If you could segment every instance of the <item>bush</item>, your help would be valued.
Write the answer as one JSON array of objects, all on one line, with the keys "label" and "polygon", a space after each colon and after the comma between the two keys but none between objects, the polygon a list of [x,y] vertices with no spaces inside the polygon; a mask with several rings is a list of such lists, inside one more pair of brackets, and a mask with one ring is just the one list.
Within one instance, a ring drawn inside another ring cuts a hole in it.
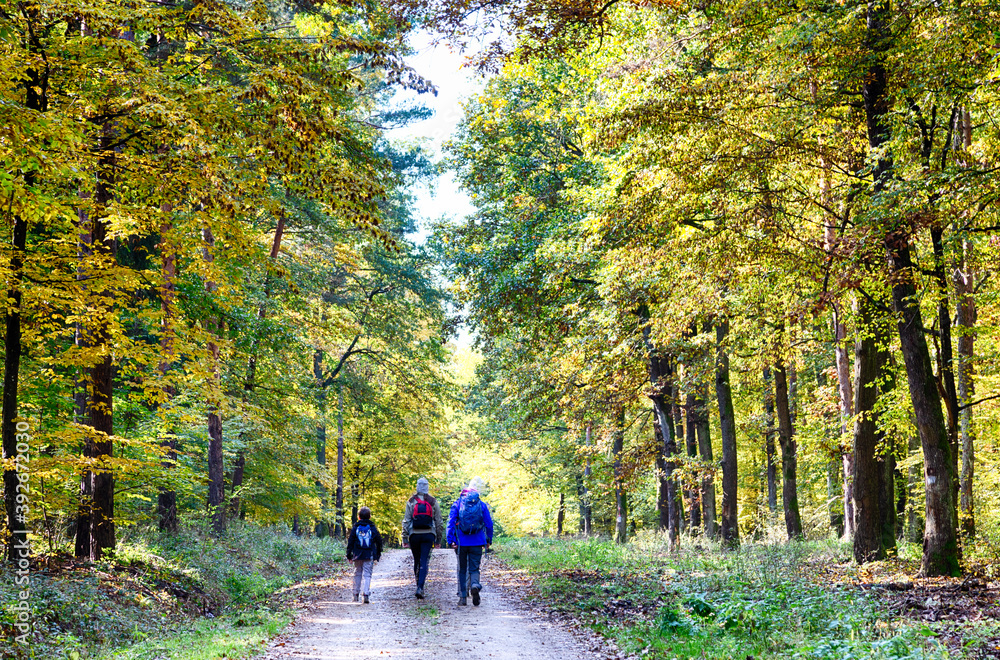
[{"label": "bush", "polygon": [[[245,631],[238,637],[258,643],[280,622],[288,619],[280,606],[273,607],[272,598],[285,587],[312,576],[326,574],[343,561],[343,544],[336,540],[296,537],[284,528],[264,528],[234,521],[223,538],[212,537],[200,523],[189,523],[176,535],[166,535],[154,529],[132,529],[120,539],[117,551],[95,565],[79,563],[64,555],[49,558],[48,569],[36,568],[30,575],[35,635],[30,648],[35,657],[64,657],[71,649],[83,657],[114,653],[155,639],[183,646],[185,638],[198,638],[203,645],[216,628],[237,627]],[[17,595],[11,577],[0,573],[0,633],[7,638],[13,630]],[[2,643],[13,648],[11,658],[27,657],[27,647],[15,646],[10,638]]]}]

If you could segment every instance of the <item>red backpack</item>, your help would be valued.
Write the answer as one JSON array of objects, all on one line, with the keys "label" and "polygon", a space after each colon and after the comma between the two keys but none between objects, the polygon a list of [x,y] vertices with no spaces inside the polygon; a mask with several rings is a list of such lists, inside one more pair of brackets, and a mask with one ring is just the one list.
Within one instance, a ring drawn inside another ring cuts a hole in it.
[{"label": "red backpack", "polygon": [[420,528],[428,528],[432,527],[434,518],[433,513],[433,507],[431,503],[418,498],[416,498],[414,505],[412,520],[412,526]]}]

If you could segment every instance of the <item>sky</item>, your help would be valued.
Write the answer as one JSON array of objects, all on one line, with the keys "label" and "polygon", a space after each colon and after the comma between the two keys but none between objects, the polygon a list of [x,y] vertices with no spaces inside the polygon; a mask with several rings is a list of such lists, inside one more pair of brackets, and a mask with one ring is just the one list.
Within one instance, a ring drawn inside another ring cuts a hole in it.
[{"label": "sky", "polygon": [[[405,60],[419,74],[433,83],[438,90],[437,95],[421,94],[406,90],[398,92],[393,100],[400,105],[414,103],[425,105],[434,111],[429,119],[387,132],[388,139],[421,141],[427,147],[435,160],[441,158],[443,144],[452,136],[463,115],[462,103],[482,87],[484,81],[470,68],[463,68],[465,58],[445,44],[435,43],[429,35],[417,34],[409,40],[415,52]],[[426,239],[432,222],[443,217],[459,219],[474,212],[470,198],[459,186],[451,172],[437,175],[431,187],[421,187],[416,194],[418,232],[410,237],[419,243]],[[474,336],[463,323],[454,340],[457,347],[463,354],[469,352]]]},{"label": "sky", "polygon": [[[416,53],[405,59],[421,76],[431,81],[439,89],[436,96],[427,93],[419,95],[409,90],[397,92],[394,101],[399,104],[416,102],[433,109],[433,117],[386,133],[390,139],[418,140],[425,144],[437,160],[441,156],[443,144],[451,137],[462,116],[462,102],[482,87],[482,79],[470,68],[463,68],[465,58],[445,44],[435,44],[429,35],[417,34],[409,40]],[[420,227],[415,238],[419,242],[426,236],[429,223],[444,216],[459,218],[471,213],[473,209],[470,199],[460,188],[450,172],[437,177],[432,190],[425,187],[418,192],[416,209]]]}]

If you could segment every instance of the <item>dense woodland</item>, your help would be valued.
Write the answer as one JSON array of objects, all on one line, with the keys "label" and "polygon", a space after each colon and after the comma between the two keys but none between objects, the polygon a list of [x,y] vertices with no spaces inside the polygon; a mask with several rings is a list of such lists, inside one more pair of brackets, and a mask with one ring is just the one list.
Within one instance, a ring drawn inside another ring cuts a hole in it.
[{"label": "dense woodland", "polygon": [[[505,14],[486,14],[520,38],[493,44],[479,63],[497,73],[469,105],[448,157],[477,206],[476,214],[437,234],[485,357],[470,402],[505,455],[529,467],[559,497],[559,529],[576,531],[564,517],[575,499],[582,532],[610,527],[623,542],[638,525],[666,530],[673,545],[683,533],[707,534],[730,546],[766,533],[771,518],[782,522],[786,538],[847,536],[860,563],[892,555],[898,538],[922,543],[924,575],[958,575],[964,546],[996,531],[996,300],[998,10],[991,2],[666,3],[571,5],[530,2]],[[459,16],[461,4],[443,2],[430,10]]]},{"label": "dense woodland", "polygon": [[[412,242],[411,183],[432,173],[420,146],[389,143],[383,131],[426,113],[417,107],[387,109],[395,88],[433,89],[403,64],[401,30],[377,7],[351,5],[300,7],[278,3],[23,3],[6,4],[1,11],[3,220],[8,230],[2,266],[5,291],[4,377],[5,535],[11,559],[21,530],[29,529],[37,552],[69,548],[79,557],[99,558],[114,547],[121,526],[150,525],[175,532],[179,515],[206,518],[220,535],[231,517],[290,522],[321,534],[340,531],[360,500],[387,502],[440,458],[442,405],[448,395],[442,289],[431,274],[436,259]],[[30,466],[30,498],[18,480],[17,461]]]},{"label": "dense woodland", "polygon": [[[114,552],[122,528],[153,527],[171,535],[185,519],[223,537],[231,520],[288,524],[304,535],[341,535],[363,503],[392,529],[417,476],[430,473],[451,490],[481,472],[498,500],[497,518],[509,533],[608,534],[623,543],[643,530],[662,530],[675,550],[684,535],[704,536],[732,549],[750,540],[846,537],[859,564],[892,556],[898,542],[921,543],[923,575],[960,575],[967,550],[1000,536],[1000,396],[998,326],[1000,11],[992,1],[637,2],[416,0],[381,3],[195,2],[8,2],[0,7],[0,199],[2,203],[4,523],[7,558],[28,537],[34,554],[67,552],[94,561]],[[385,131],[427,115],[419,106],[393,104],[397,89],[433,92],[433,82],[405,65],[406,36],[419,27],[468,52],[487,80],[437,165],[418,145],[392,142]],[[473,216],[438,220],[428,240],[415,240],[414,184],[432,177],[437,167],[454,171],[476,206]],[[460,321],[473,332],[477,358],[453,344]]]}]

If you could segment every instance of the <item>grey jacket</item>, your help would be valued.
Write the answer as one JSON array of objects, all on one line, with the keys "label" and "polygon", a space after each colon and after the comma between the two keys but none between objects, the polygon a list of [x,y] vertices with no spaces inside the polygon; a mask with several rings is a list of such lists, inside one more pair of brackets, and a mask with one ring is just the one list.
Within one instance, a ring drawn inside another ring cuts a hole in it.
[{"label": "grey jacket", "polygon": [[415,533],[419,534],[432,532],[435,533],[437,543],[439,546],[444,537],[445,528],[442,520],[442,516],[439,503],[433,496],[427,495],[418,496],[425,501],[431,503],[433,510],[433,522],[430,528],[413,527],[413,519],[414,505],[418,495],[414,494],[407,502],[402,523],[402,540],[404,544],[408,544],[410,534]]}]

